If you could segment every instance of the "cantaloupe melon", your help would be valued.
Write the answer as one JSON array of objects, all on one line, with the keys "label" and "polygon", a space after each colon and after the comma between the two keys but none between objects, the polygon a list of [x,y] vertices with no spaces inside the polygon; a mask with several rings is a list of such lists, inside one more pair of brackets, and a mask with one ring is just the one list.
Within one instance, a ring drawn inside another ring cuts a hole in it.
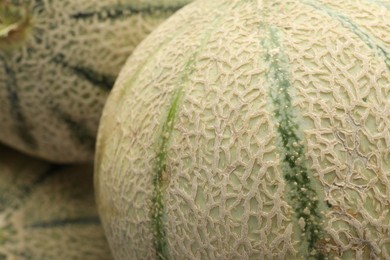
[{"label": "cantaloupe melon", "polygon": [[4,147],[0,147],[0,259],[13,260],[51,260],[55,259],[64,260],[76,259],[107,260],[112,258],[97,212],[94,200],[93,185],[93,171],[91,165],[64,166],[52,165],[45,162],[33,159]]},{"label": "cantaloupe melon", "polygon": [[121,72],[104,110],[98,136],[95,170],[98,207],[110,245],[117,259],[390,259],[390,12],[387,1],[348,0],[344,1],[324,0],[251,1],[237,0],[201,0],[191,4],[173,16],[140,44]]},{"label": "cantaloupe melon", "polygon": [[46,1],[36,0],[0,0],[0,7],[0,141],[29,154],[57,162],[71,162],[92,160],[94,152],[94,146],[98,122],[103,105],[120,68],[134,48],[150,31],[174,12],[191,0],[184,0],[63,0]]}]

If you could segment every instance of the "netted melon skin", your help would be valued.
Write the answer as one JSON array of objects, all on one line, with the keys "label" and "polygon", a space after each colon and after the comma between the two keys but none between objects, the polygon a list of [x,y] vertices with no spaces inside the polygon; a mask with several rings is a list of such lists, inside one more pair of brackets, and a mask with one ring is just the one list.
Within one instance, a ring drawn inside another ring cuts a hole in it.
[{"label": "netted melon skin", "polygon": [[92,165],[62,166],[49,164],[45,162],[31,158],[1,146],[0,153],[0,259],[12,260],[28,259],[32,260],[73,259],[108,260],[112,258],[97,212],[94,196],[92,179],[93,175]]},{"label": "netted melon skin", "polygon": [[[159,1],[127,0],[122,1],[112,0],[56,0],[52,1],[30,0],[6,0],[0,2],[0,16],[4,15],[4,10],[11,5],[22,13],[20,26],[5,35],[3,29],[0,34],[0,129],[0,141],[23,152],[55,162],[80,162],[92,160],[98,123],[103,105],[120,69],[137,44],[159,24],[191,0],[163,0]],[[24,37],[15,37],[19,31],[23,33]]]},{"label": "netted melon skin", "polygon": [[117,259],[263,259],[390,259],[390,113],[390,10],[388,1],[230,1],[196,1],[178,12],[148,37],[137,49],[122,70],[104,110],[99,130],[95,166],[95,184],[99,211],[110,246]]}]

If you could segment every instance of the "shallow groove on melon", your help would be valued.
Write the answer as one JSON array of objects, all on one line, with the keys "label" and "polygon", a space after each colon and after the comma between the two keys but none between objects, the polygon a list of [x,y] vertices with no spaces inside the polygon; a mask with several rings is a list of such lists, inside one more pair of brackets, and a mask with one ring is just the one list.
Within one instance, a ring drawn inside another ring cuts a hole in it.
[{"label": "shallow groove on melon", "polygon": [[12,116],[15,121],[14,127],[19,137],[24,143],[27,146],[34,150],[38,148],[38,144],[35,138],[29,130],[30,128],[27,119],[22,110],[22,108],[17,90],[18,86],[17,80],[15,74],[13,70],[7,63],[6,58],[0,55],[0,61],[2,61],[3,66],[7,75],[6,89],[8,93],[7,97],[10,103]]},{"label": "shallow groove on melon", "polygon": [[153,183],[154,189],[153,193],[151,213],[152,219],[152,223],[155,234],[155,246],[156,254],[158,259],[169,259],[169,252],[164,221],[165,216],[164,197],[164,187],[169,180],[168,179],[166,165],[167,149],[168,144],[173,128],[174,120],[176,115],[176,111],[178,107],[179,100],[182,94],[182,88],[180,88],[175,91],[171,105],[165,123],[164,121],[162,132],[160,138],[160,142],[156,158],[156,174],[153,179]]},{"label": "shallow groove on melon", "polygon": [[64,227],[68,225],[101,225],[100,220],[98,216],[92,216],[90,217],[83,217],[71,219],[54,219],[47,222],[36,222],[30,225],[26,226],[28,228],[47,228]]},{"label": "shallow groove on melon", "polygon": [[298,134],[300,130],[294,116],[294,110],[292,106],[292,98],[289,93],[291,85],[286,67],[288,63],[284,54],[284,50],[279,35],[280,31],[277,28],[266,25],[269,29],[268,36],[262,40],[262,44],[266,52],[265,59],[269,66],[269,70],[266,76],[268,81],[270,96],[274,110],[273,115],[276,121],[276,128],[281,140],[279,147],[282,157],[282,171],[291,193],[288,197],[302,231],[307,249],[303,254],[307,256],[310,254],[318,259],[324,259],[324,254],[318,250],[317,242],[323,238],[322,216],[320,215],[318,195],[315,189],[312,185],[312,175],[305,164],[305,147]]},{"label": "shallow groove on melon", "polygon": [[[20,191],[21,191],[18,195],[18,199],[16,203],[11,204],[12,199],[8,198],[6,194],[0,194],[0,197],[1,205],[5,207],[0,207],[0,212],[5,210],[11,208],[14,210],[18,209],[33,192],[40,187],[40,185],[44,184],[45,181],[49,179],[56,174],[61,171],[64,167],[59,165],[50,165],[45,168],[37,177],[37,178],[28,185],[23,187],[22,186]],[[1,146],[0,149],[2,148]]]},{"label": "shallow groove on melon", "polygon": [[95,138],[94,136],[84,123],[80,122],[79,122],[70,115],[58,107],[50,107],[51,110],[50,110],[53,115],[59,120],[65,124],[65,125],[68,129],[71,135],[71,137],[75,142],[92,151],[93,151],[95,144]]},{"label": "shallow groove on melon", "polygon": [[169,6],[149,6],[137,7],[131,6],[119,5],[115,7],[105,7],[98,10],[91,11],[87,11],[75,13],[70,16],[73,18],[82,20],[89,19],[108,20],[118,19],[123,18],[127,16],[136,14],[149,15],[155,15],[159,13],[174,13],[185,5]]},{"label": "shallow groove on melon", "polygon": [[59,54],[52,59],[52,62],[62,66],[64,69],[68,69],[78,76],[82,79],[89,81],[92,85],[99,87],[104,91],[109,91],[111,90],[113,86],[115,81],[115,77],[109,75],[105,75],[104,73],[97,72],[89,68],[80,66],[78,65],[72,65],[68,63],[65,59],[63,55]]},{"label": "shallow groove on melon", "polygon": [[63,169],[65,168],[64,166],[60,165],[50,165],[52,166],[48,166],[36,180],[32,182],[31,186],[25,189],[25,197],[29,196],[32,191],[33,193],[33,191],[47,180],[54,176]]},{"label": "shallow groove on melon", "polygon": [[222,22],[222,16],[216,16],[215,18],[203,35],[202,35],[200,44],[190,56],[185,64],[185,67],[179,79],[180,80],[179,85],[174,91],[172,95],[172,99],[166,118],[163,123],[161,133],[158,142],[158,148],[156,158],[155,175],[153,179],[153,185],[154,189],[153,193],[151,213],[153,226],[155,237],[155,246],[156,254],[158,259],[169,259],[169,249],[164,220],[165,216],[164,201],[164,190],[169,182],[169,175],[167,172],[167,155],[168,145],[174,126],[175,117],[180,104],[180,101],[185,91],[185,86],[188,82],[190,76],[194,70],[197,57],[207,44],[207,42],[215,29],[217,24]]}]

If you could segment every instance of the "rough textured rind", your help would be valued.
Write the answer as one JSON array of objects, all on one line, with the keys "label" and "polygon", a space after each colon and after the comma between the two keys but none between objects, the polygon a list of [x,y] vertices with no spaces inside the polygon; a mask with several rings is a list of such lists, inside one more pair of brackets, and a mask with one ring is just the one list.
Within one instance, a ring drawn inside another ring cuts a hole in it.
[{"label": "rough textured rind", "polygon": [[62,259],[67,260],[74,259],[107,260],[112,259],[109,249],[97,212],[94,197],[92,181],[92,165],[64,166],[52,165],[20,154],[7,148],[0,147],[0,259],[13,260],[21,259],[40,260]]},{"label": "rough textured rind", "polygon": [[[390,52],[390,11],[386,6],[387,1],[285,1],[203,0],[191,4],[173,16],[140,44],[121,72],[104,110],[98,136],[95,171],[98,207],[111,248],[117,259],[152,259],[163,255],[175,259],[390,259],[390,131],[390,71],[386,54]],[[158,212],[163,232],[156,232],[154,216]],[[162,251],[155,242],[163,233],[166,246]],[[160,176],[159,199],[156,205],[156,176]],[[172,102],[180,89],[180,98],[176,105]]]},{"label": "rough textured rind", "polygon": [[[67,0],[44,1],[38,0],[5,0],[0,2],[0,22],[9,24],[0,24],[0,129],[0,141],[26,153],[56,162],[74,162],[92,160],[94,152],[94,142],[102,107],[120,69],[137,44],[159,24],[178,9],[187,4],[191,0],[161,0],[157,1],[131,0],[120,1],[112,0],[75,1]],[[3,19],[5,14],[9,13],[12,7],[13,12],[9,19]],[[20,10],[20,15],[14,15],[15,10]]]}]

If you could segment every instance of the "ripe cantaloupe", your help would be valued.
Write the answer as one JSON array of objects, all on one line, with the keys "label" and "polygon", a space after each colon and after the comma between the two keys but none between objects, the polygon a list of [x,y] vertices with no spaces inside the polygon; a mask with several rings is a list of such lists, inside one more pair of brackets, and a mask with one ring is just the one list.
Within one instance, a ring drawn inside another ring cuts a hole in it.
[{"label": "ripe cantaloupe", "polygon": [[140,44],[121,72],[104,110],[98,136],[95,171],[98,207],[115,259],[390,259],[390,12],[386,1],[290,0],[286,1],[202,0],[191,4],[173,16]]},{"label": "ripe cantaloupe", "polygon": [[87,161],[93,158],[96,133],[101,110],[120,68],[136,46],[151,30],[190,0],[126,0],[122,1],[110,0],[57,0],[51,1],[31,0],[27,1],[15,0],[0,0],[0,7],[0,141],[29,154],[57,162],[68,162]]},{"label": "ripe cantaloupe", "polygon": [[49,164],[26,156],[1,146],[0,151],[0,259],[13,260],[25,259],[38,260],[50,260],[54,259],[65,260],[75,259],[108,260],[112,258],[98,215],[94,199],[93,186],[93,171],[91,165],[63,166]]}]

